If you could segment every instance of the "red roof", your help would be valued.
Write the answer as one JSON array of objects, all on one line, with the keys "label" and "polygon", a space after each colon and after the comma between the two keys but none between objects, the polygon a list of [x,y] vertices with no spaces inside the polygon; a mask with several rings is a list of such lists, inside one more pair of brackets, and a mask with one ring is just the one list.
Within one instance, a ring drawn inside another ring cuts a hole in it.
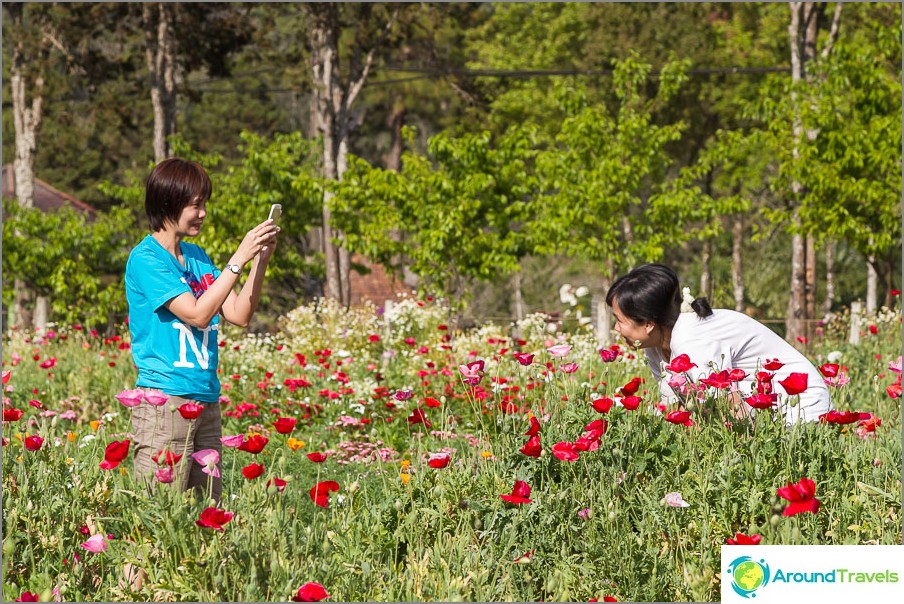
[{"label": "red roof", "polygon": [[[64,206],[70,206],[74,209],[94,215],[98,211],[94,207],[76,198],[53,187],[40,179],[35,178],[34,206],[45,212],[57,210]],[[2,196],[16,198],[15,187],[15,173],[13,164],[2,165]]]}]

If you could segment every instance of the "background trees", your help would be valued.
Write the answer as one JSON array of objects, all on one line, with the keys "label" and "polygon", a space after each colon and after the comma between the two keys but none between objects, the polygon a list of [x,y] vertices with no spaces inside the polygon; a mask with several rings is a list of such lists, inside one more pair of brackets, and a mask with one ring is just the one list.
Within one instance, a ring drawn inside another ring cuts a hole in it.
[{"label": "background trees", "polygon": [[[900,4],[846,5],[833,31],[834,4],[800,7],[824,18],[816,32],[800,34],[814,47],[800,82],[791,84],[790,5],[743,3],[360,4],[138,5],[77,4],[4,7],[4,102],[11,110],[17,89],[11,72],[42,74],[41,126],[34,138],[33,164],[40,177],[108,212],[116,210],[124,240],[108,237],[96,267],[112,271],[96,288],[61,288],[67,300],[54,306],[54,319],[107,291],[108,316],[123,317],[115,260],[144,229],[139,186],[154,158],[177,149],[204,159],[217,181],[211,222],[203,237],[214,253],[279,199],[286,208],[280,258],[271,265],[270,294],[274,314],[322,291],[348,301],[349,250],[418,274],[423,288],[470,300],[469,313],[516,317],[522,308],[554,310],[561,283],[584,283],[600,295],[608,279],[638,262],[662,258],[716,303],[777,320],[788,315],[789,286],[775,286],[788,275],[794,237],[809,245],[810,319],[862,297],[870,308],[886,301],[900,281]],[[47,276],[5,254],[4,271],[47,289]],[[4,112],[4,153],[14,158],[17,138],[14,111]],[[9,213],[10,223],[31,224],[22,212]],[[87,245],[71,234],[70,245]],[[403,140],[403,125],[415,126]]]}]

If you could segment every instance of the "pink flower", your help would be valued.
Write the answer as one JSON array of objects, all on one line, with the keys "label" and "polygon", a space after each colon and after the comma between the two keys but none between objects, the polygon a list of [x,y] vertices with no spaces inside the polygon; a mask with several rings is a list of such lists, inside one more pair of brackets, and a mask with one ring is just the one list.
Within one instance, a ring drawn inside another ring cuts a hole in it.
[{"label": "pink flower", "polygon": [[901,374],[902,372],[902,357],[900,354],[896,361],[892,362],[889,362],[889,370],[896,373]]},{"label": "pink flower", "polygon": [[172,466],[164,466],[156,471],[154,475],[157,480],[161,483],[167,484],[172,483],[175,477],[175,473]]},{"label": "pink flower", "polygon": [[232,448],[238,448],[244,441],[244,435],[240,434],[239,435],[229,436],[225,436],[221,437],[221,442],[225,447]]},{"label": "pink flower", "polygon": [[602,361],[605,363],[607,363],[615,361],[619,354],[617,348],[605,348],[598,351]]},{"label": "pink flower", "polygon": [[128,389],[122,391],[115,395],[115,398],[122,404],[127,407],[135,407],[141,404],[144,397],[144,391],[137,389]]},{"label": "pink flower", "polygon": [[219,469],[217,466],[220,460],[220,455],[215,449],[205,449],[194,453],[193,452],[192,457],[198,464],[202,466],[202,472],[216,478],[221,476]]},{"label": "pink flower", "polygon": [[485,364],[483,360],[479,360],[465,365],[460,365],[459,370],[463,377],[464,384],[472,385],[478,385],[482,379],[484,372],[483,372]]},{"label": "pink flower", "polygon": [[547,352],[552,356],[556,358],[561,358],[568,354],[572,348],[570,345],[564,344],[560,344],[547,348]]},{"label": "pink flower", "polygon": [[672,507],[688,507],[691,505],[685,501],[682,496],[679,492],[671,492],[666,494],[664,498],[666,504]]},{"label": "pink flower", "polygon": [[93,553],[101,553],[107,550],[109,544],[103,534],[95,534],[88,539],[79,546]]},{"label": "pink flower", "polygon": [[166,403],[170,397],[166,394],[158,390],[144,391],[144,400],[149,404],[155,406],[160,406]]},{"label": "pink flower", "polygon": [[513,355],[516,360],[523,366],[528,366],[532,364],[534,358],[534,354],[515,352],[514,351]]},{"label": "pink flower", "polygon": [[589,520],[591,512],[590,508],[584,508],[578,511],[578,515],[581,519],[586,520],[584,521]]},{"label": "pink flower", "polygon": [[578,368],[578,363],[566,363],[561,365],[561,371],[564,373],[572,373],[576,372]]}]

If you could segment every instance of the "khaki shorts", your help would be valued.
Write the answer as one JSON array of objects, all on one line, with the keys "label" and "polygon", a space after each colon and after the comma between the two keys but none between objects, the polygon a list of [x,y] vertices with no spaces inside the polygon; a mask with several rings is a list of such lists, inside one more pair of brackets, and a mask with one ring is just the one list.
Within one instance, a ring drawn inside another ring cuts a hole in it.
[{"label": "khaki shorts", "polygon": [[[219,503],[222,491],[222,480],[202,472],[203,467],[190,457],[194,452],[212,448],[222,454],[222,430],[220,403],[205,403],[172,395],[167,402],[159,407],[143,402],[132,409],[132,431],[135,437],[134,458],[135,477],[138,482],[147,484],[153,491],[158,483],[182,490],[197,489],[200,497],[205,498],[209,496]],[[160,464],[151,459],[163,449],[184,457],[173,466],[175,477],[171,483],[160,483],[155,476],[156,471],[164,467],[164,455],[159,456]],[[199,418],[190,421],[183,418],[176,408],[187,402],[199,404],[204,408]]]}]

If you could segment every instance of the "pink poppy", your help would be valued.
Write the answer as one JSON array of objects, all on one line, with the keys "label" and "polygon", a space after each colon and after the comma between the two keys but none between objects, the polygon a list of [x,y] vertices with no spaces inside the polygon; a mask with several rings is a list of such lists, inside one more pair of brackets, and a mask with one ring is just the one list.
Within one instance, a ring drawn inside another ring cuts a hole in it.
[{"label": "pink poppy", "polygon": [[220,459],[219,452],[213,449],[204,449],[192,454],[192,458],[200,465],[202,466],[202,472],[213,477],[220,477],[221,475],[218,466]]},{"label": "pink poppy", "polygon": [[224,436],[220,439],[223,446],[230,448],[239,448],[244,441],[244,437],[243,433],[238,435],[230,436]]},{"label": "pink poppy", "polygon": [[100,553],[105,552],[108,548],[108,542],[104,535],[100,534],[95,534],[87,539],[84,543],[80,544],[80,547],[92,553]]},{"label": "pink poppy", "polygon": [[528,366],[532,364],[535,355],[527,353],[514,352],[513,355],[516,360],[523,366]]},{"label": "pink poppy", "polygon": [[122,404],[127,407],[135,407],[141,404],[141,403],[144,398],[144,392],[139,389],[128,389],[122,391],[115,395],[115,398]]},{"label": "pink poppy", "polygon": [[547,348],[547,352],[552,356],[556,358],[561,358],[568,354],[572,348],[572,346],[565,344],[561,344],[553,346]]}]

